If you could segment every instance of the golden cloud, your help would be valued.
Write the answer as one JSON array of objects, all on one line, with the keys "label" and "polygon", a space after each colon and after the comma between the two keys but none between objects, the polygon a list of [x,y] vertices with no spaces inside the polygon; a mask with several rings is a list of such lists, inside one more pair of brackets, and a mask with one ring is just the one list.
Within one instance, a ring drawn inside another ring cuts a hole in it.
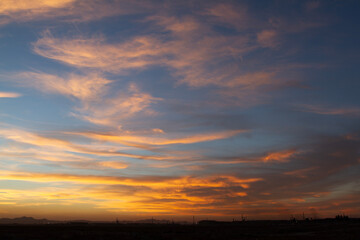
[{"label": "golden cloud", "polygon": [[62,8],[76,1],[77,0],[2,0],[0,3],[0,14],[9,15],[13,13],[19,12],[26,11],[30,12],[34,14],[40,14],[55,8]]},{"label": "golden cloud", "polygon": [[124,169],[128,167],[128,164],[123,163],[115,161],[102,161],[104,162],[99,162],[99,165],[103,167],[115,169]]},{"label": "golden cloud", "polygon": [[7,139],[17,142],[31,145],[42,148],[46,148],[47,150],[67,152],[80,153],[88,154],[98,156],[120,156],[124,157],[142,159],[157,160],[172,159],[172,157],[165,156],[151,155],[141,155],[128,153],[114,150],[114,148],[104,147],[100,146],[87,146],[75,144],[69,141],[55,138],[51,137],[47,137],[32,133],[27,131],[16,129],[0,129],[0,136]]},{"label": "golden cloud", "polygon": [[150,177],[134,178],[118,177],[106,176],[84,175],[75,175],[63,174],[45,173],[19,172],[0,170],[0,179],[5,180],[19,180],[39,182],[72,182],[80,184],[117,184],[131,186],[146,186],[154,188],[179,187],[181,186],[194,187],[223,187],[235,185],[241,186],[243,184],[251,183],[261,181],[261,178],[253,178],[243,179],[232,176],[221,175],[202,178],[198,178],[189,176],[177,177]]},{"label": "golden cloud", "polygon": [[21,94],[12,92],[0,92],[0,98],[17,98],[22,96]]},{"label": "golden cloud", "polygon": [[273,152],[269,153],[264,157],[262,159],[263,162],[269,162],[273,161],[278,162],[288,162],[290,157],[297,153],[297,151],[292,149],[288,150],[276,152]]},{"label": "golden cloud", "polygon": [[83,136],[103,141],[106,141],[118,143],[131,146],[135,146],[143,144],[146,145],[158,145],[185,144],[189,144],[203,142],[211,141],[229,138],[245,132],[248,130],[227,130],[229,131],[213,132],[214,133],[195,134],[190,136],[179,138],[172,138],[172,139],[161,137],[148,137],[132,135],[124,135],[120,133],[119,135],[102,134],[81,132],[82,133],[69,133]]}]

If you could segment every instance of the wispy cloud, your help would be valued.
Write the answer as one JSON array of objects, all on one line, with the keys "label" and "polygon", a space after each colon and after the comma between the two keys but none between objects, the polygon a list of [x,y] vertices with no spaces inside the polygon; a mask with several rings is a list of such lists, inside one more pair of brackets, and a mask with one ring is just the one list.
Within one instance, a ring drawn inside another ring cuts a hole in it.
[{"label": "wispy cloud", "polygon": [[118,135],[105,134],[93,133],[85,133],[87,132],[79,133],[70,133],[72,134],[76,134],[99,140],[104,141],[114,142],[132,146],[147,145],[154,145],[154,146],[178,144],[190,144],[218,140],[229,138],[237,135],[241,133],[246,132],[246,130],[228,130],[230,131],[215,132],[211,133],[197,134],[189,135],[191,136],[172,138],[164,138],[167,136],[154,137],[150,137],[134,135],[128,135],[119,133]]},{"label": "wispy cloud", "polygon": [[88,146],[83,144],[79,144],[73,143],[69,141],[57,138],[51,137],[42,136],[34,133],[23,130],[15,129],[0,129],[0,136],[6,139],[11,140],[15,142],[32,145],[41,148],[51,148],[52,151],[57,151],[75,153],[80,153],[93,155],[98,156],[115,156],[132,158],[141,159],[148,159],[159,160],[171,158],[173,157],[154,155],[147,155],[134,154],[121,151],[117,151],[116,148],[107,146],[98,145]]},{"label": "wispy cloud", "polygon": [[279,44],[278,39],[278,35],[276,31],[274,30],[263,30],[257,34],[257,41],[264,47],[275,47]]},{"label": "wispy cloud", "polygon": [[0,18],[0,23],[3,24],[18,20],[26,20],[37,19],[46,16],[50,13],[65,7],[68,7],[77,0],[56,0],[52,1],[32,0],[27,1],[25,0],[20,0],[15,2],[12,0],[5,0],[0,2],[0,15],[2,15]]},{"label": "wispy cloud", "polygon": [[0,92],[0,98],[17,98],[22,96],[23,95],[19,93],[9,92]]},{"label": "wispy cloud", "polygon": [[83,101],[90,101],[98,98],[103,96],[108,88],[108,84],[112,82],[98,74],[94,73],[86,75],[70,74],[62,77],[55,75],[45,73],[29,72],[22,72],[14,76],[15,78],[20,79],[22,86],[32,87],[38,90],[48,94],[52,94],[54,93],[63,95]]},{"label": "wispy cloud", "polygon": [[188,184],[188,186],[197,187],[224,187],[230,184],[234,184],[234,185],[261,181],[261,178],[253,178],[243,179],[232,176],[214,176],[203,178],[198,178],[189,176],[177,177],[160,177],[156,176],[132,178],[122,177],[103,176],[87,175],[51,174],[47,173],[21,172],[0,171],[1,179],[10,179],[34,181],[50,181],[63,182],[61,181],[69,182],[67,181],[83,184],[112,184],[135,185],[133,186],[143,185],[162,188],[167,186],[176,187],[180,185]]},{"label": "wispy cloud", "polygon": [[104,162],[99,162],[99,165],[105,167],[115,169],[124,169],[128,167],[128,164],[122,163],[123,162],[111,161],[102,161]]},{"label": "wispy cloud", "polygon": [[137,84],[131,83],[126,90],[119,92],[113,97],[101,98],[93,102],[83,102],[83,106],[81,108],[77,109],[80,114],[73,114],[80,118],[96,124],[105,125],[121,128],[122,121],[126,119],[141,115],[146,116],[156,115],[156,111],[151,108],[151,105],[156,103],[162,100],[140,90],[136,85]]},{"label": "wispy cloud", "polygon": [[167,47],[158,40],[149,36],[138,37],[122,43],[114,44],[108,44],[103,37],[64,39],[54,38],[49,32],[45,32],[42,38],[33,44],[35,53],[48,58],[57,60],[76,67],[82,67],[111,72],[122,73],[128,70],[148,67],[150,65],[159,64],[160,60],[169,52]]},{"label": "wispy cloud", "polygon": [[295,154],[297,153],[297,151],[292,149],[288,150],[276,152],[273,152],[269,153],[264,157],[261,159],[265,162],[269,162],[273,161],[278,162],[285,162],[289,161],[289,158]]},{"label": "wispy cloud", "polygon": [[51,1],[33,0],[25,1],[27,0],[22,0],[14,2],[13,0],[4,0],[1,2],[0,9],[0,13],[6,15],[11,15],[9,14],[25,11],[27,11],[33,14],[40,14],[51,9],[61,8],[66,6],[76,1],[77,0],[57,0]]},{"label": "wispy cloud", "polygon": [[[248,8],[245,4],[240,4],[236,5],[228,3],[219,3],[214,5],[207,8],[204,12],[206,14],[210,16],[215,18],[214,22],[218,23],[222,23],[233,27],[237,29],[238,30],[243,30],[249,28],[249,22],[255,23],[254,22],[255,19],[251,19],[251,17],[248,12]],[[253,25],[250,26],[253,27]]]},{"label": "wispy cloud", "polygon": [[0,24],[7,24],[14,21],[28,21],[48,19],[54,20],[78,22],[91,21],[111,16],[135,13],[144,11],[144,9],[152,9],[152,4],[145,1],[137,1],[117,0],[110,3],[106,1],[106,2],[94,0],[90,0],[85,2],[80,0],[54,0],[50,1],[36,0],[19,0],[15,2],[12,0],[3,0],[0,4]]},{"label": "wispy cloud", "polygon": [[301,110],[304,111],[318,114],[325,115],[341,115],[358,116],[360,113],[360,108],[354,107],[345,107],[341,108],[325,106],[321,105],[308,105],[302,104],[304,105],[298,105]]},{"label": "wispy cloud", "polygon": [[64,77],[46,73],[24,72],[11,76],[22,86],[32,87],[47,94],[56,94],[63,95],[79,102],[79,106],[75,107],[75,111],[72,115],[92,123],[102,125],[116,126],[117,128],[121,127],[121,121],[141,112],[148,114],[153,114],[156,112],[148,108],[152,104],[162,99],[156,98],[147,93],[142,92],[134,83],[130,84],[126,90],[110,94],[109,91],[109,86],[112,82],[98,73],[91,73],[84,75],[74,74],[70,74],[63,76]]},{"label": "wispy cloud", "polygon": [[[124,74],[129,72],[130,70],[147,68],[156,65],[164,66],[174,70],[174,76],[180,79],[177,81],[193,86],[197,87],[209,85],[223,85],[230,81],[234,82],[234,78],[238,77],[240,71],[233,67],[230,68],[222,63],[239,57],[243,54],[253,50],[255,46],[251,45],[249,37],[237,36],[225,38],[218,36],[212,32],[200,22],[193,18],[188,18],[180,19],[172,17],[158,16],[148,19],[173,36],[173,40],[164,40],[159,37],[153,36],[139,36],[123,42],[115,44],[106,43],[105,38],[78,38],[68,39],[54,38],[50,33],[45,32],[42,38],[33,44],[35,53],[80,68],[90,68],[98,70]],[[216,70],[210,67],[215,64],[217,64]],[[224,67],[229,71],[224,75]]]},{"label": "wispy cloud", "polygon": [[[40,39],[33,43],[33,51],[42,56],[82,70],[90,69],[94,71],[116,74],[127,75],[138,71],[160,66],[167,69],[172,76],[173,82],[197,88],[211,86],[219,90],[214,92],[225,98],[234,98],[238,102],[246,103],[238,99],[247,99],[248,105],[257,104],[265,93],[264,89],[269,89],[273,86],[288,85],[288,79],[280,76],[294,67],[282,67],[281,72],[275,64],[272,66],[266,65],[261,69],[254,71],[243,60],[243,56],[247,55],[262,47],[277,47],[280,43],[280,36],[277,32],[276,28],[260,29],[256,35],[246,32],[240,33],[223,37],[214,30],[212,21],[203,21],[200,17],[192,16],[185,16],[177,17],[158,14],[146,18],[146,23],[150,23],[163,34],[140,34],[134,37],[126,38],[119,42],[109,42],[105,37],[99,36],[88,37],[79,35],[65,38],[54,37],[49,31],[45,31]],[[219,20],[218,11],[210,11],[206,16]],[[254,37],[259,42],[253,42]]]}]

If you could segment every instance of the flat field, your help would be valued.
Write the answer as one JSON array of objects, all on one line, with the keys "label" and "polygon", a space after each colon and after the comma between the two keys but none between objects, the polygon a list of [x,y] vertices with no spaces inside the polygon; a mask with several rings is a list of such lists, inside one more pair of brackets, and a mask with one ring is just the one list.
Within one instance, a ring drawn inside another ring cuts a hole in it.
[{"label": "flat field", "polygon": [[79,224],[18,225],[20,224],[6,225],[0,225],[0,240],[61,240],[70,239],[109,240],[117,239],[126,240],[130,239],[149,240],[153,240],[172,239],[176,240],[193,239],[205,240],[218,239],[230,240],[241,239],[276,239],[280,240],[305,239],[323,239],[360,240],[360,221],[337,222],[322,221],[310,222],[303,222],[293,223],[285,221],[253,221],[237,223],[221,223],[193,225],[163,224],[103,224],[99,223]]}]

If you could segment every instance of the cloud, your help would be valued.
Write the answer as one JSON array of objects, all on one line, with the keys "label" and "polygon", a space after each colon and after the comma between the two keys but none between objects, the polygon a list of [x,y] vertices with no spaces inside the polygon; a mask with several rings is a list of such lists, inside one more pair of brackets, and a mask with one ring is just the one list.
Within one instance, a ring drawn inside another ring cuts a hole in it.
[{"label": "cloud", "polygon": [[36,159],[45,161],[56,162],[60,163],[63,162],[90,162],[95,160],[90,157],[81,156],[79,155],[59,150],[57,151],[52,149],[44,148],[46,149],[32,148],[28,148],[12,146],[8,147],[10,146],[1,148],[0,156],[7,157],[16,158],[20,160],[25,160]]},{"label": "cloud", "polygon": [[[282,86],[292,86],[287,73],[295,69],[290,66],[280,68],[276,66],[276,62],[269,64],[264,60],[257,60],[255,64],[263,67],[253,70],[254,60],[252,54],[259,55],[259,48],[281,48],[282,39],[287,32],[283,19],[275,19],[263,24],[259,24],[260,20],[253,22],[249,16],[247,8],[238,4],[229,4],[206,4],[205,11],[188,14],[171,16],[156,12],[149,16],[144,17],[142,24],[150,24],[152,29],[156,30],[154,34],[139,33],[138,35],[126,37],[116,42],[107,40],[104,36],[96,36],[76,35],[72,37],[56,37],[46,30],[39,39],[33,43],[33,51],[42,56],[76,68],[82,71],[92,71],[123,75],[127,75],[155,67],[165,68],[171,76],[172,81],[177,84],[184,84],[192,88],[212,87],[212,93],[225,100],[217,104],[230,105],[255,105],[269,99],[270,90]],[[233,34],[224,35],[215,28],[220,25],[227,24],[238,30]],[[98,124],[109,125],[113,122],[86,114],[83,119]],[[256,29],[256,31],[250,31],[246,29]],[[167,7],[172,8],[171,4]]]},{"label": "cloud", "polygon": [[21,94],[12,92],[0,92],[0,98],[17,98],[22,96]]},{"label": "cloud", "polygon": [[[76,0],[54,0],[50,1],[36,0],[21,0],[17,1],[11,0],[3,0],[0,4],[0,24],[6,24],[13,21],[23,21],[41,18],[47,16],[51,16],[48,14],[53,13],[62,8],[71,6]],[[54,17],[54,13],[52,17]]]},{"label": "cloud", "polygon": [[190,144],[218,140],[229,138],[237,135],[241,133],[246,132],[246,130],[230,130],[226,131],[201,134],[196,134],[185,137],[179,138],[175,138],[155,137],[151,137],[132,135],[119,134],[117,135],[103,134],[82,132],[78,133],[69,133],[72,134],[76,134],[103,141],[106,141],[118,143],[126,145],[135,146],[143,144],[146,145],[151,145],[158,146],[162,145],[181,144]]},{"label": "cloud", "polygon": [[247,6],[239,4],[219,3],[221,4],[216,4],[206,9],[205,14],[206,14],[215,18],[216,24],[221,23],[234,27],[238,30],[243,30],[247,28],[249,28],[249,22],[254,22],[254,19],[250,19]]},{"label": "cloud", "polygon": [[[251,45],[249,37],[243,36],[222,37],[210,30],[204,30],[203,23],[199,22],[193,18],[180,19],[171,17],[157,16],[148,19],[167,31],[172,37],[167,41],[155,36],[140,36],[118,43],[107,44],[104,38],[70,38],[66,39],[56,38],[47,33],[33,44],[35,53],[48,58],[53,59],[80,69],[89,69],[120,74],[129,74],[133,71],[146,69],[155,66],[162,66],[169,69],[176,82],[199,88],[207,86],[213,86],[222,89],[216,92],[226,98],[234,98],[237,103],[239,98],[247,99],[246,104],[258,104],[262,86],[280,85],[283,81],[276,77],[277,71],[266,69],[259,72],[242,71],[236,64],[229,64],[229,62],[235,62],[239,60],[241,55],[256,49],[256,45]],[[105,120],[94,119],[87,115],[86,120],[101,124],[111,124]],[[223,101],[228,103],[234,104],[228,101]]]},{"label": "cloud", "polygon": [[55,93],[79,101],[79,106],[75,107],[75,111],[72,115],[89,122],[99,125],[103,125],[121,127],[121,121],[125,119],[130,118],[139,113],[150,114],[155,114],[155,111],[150,109],[150,105],[162,99],[156,98],[147,93],[142,92],[135,83],[131,83],[126,90],[120,91],[114,94],[109,94],[109,86],[112,82],[98,73],[90,73],[85,75],[73,74],[68,74],[64,76],[60,76],[44,73],[28,72],[24,72],[11,76],[22,86],[32,87],[47,94],[51,94]]},{"label": "cloud", "polygon": [[264,47],[268,47],[273,48],[277,46],[279,44],[278,39],[278,35],[276,31],[272,30],[263,30],[257,34],[257,41]]},{"label": "cloud", "polygon": [[45,73],[27,72],[22,72],[14,76],[15,78],[20,79],[21,84],[26,86],[35,88],[38,90],[48,94],[52,94],[54,93],[63,95],[72,98],[78,99],[82,101],[91,101],[103,96],[106,92],[108,88],[108,84],[112,82],[99,74],[95,73],[91,73],[87,75],[69,74],[64,77],[54,75]]},{"label": "cloud", "polygon": [[[260,46],[269,47],[277,47],[279,37],[276,30],[260,29],[257,36],[246,33],[223,36],[213,29],[213,23],[202,20],[196,16],[182,16],[178,17],[163,15],[154,15],[146,18],[145,22],[149,23],[162,34],[140,35],[123,39],[118,42],[108,42],[105,37],[99,36],[88,37],[84,36],[78,36],[62,38],[54,37],[49,31],[45,31],[40,39],[33,43],[33,51],[41,56],[52,59],[84,71],[90,70],[100,72],[124,75],[128,75],[136,71],[148,69],[157,66],[167,69],[172,76],[174,83],[186,85],[193,88],[212,86],[215,93],[225,99],[233,99],[238,103],[258,104],[266,93],[265,89],[269,90],[272,86],[289,85],[288,78],[280,77],[293,68],[291,67],[284,67],[280,70],[276,67],[267,66],[255,71],[243,60],[243,56],[258,50]],[[258,39],[260,45],[253,41],[254,36]],[[233,104],[231,100],[223,103]],[[87,118],[91,121],[91,115]]]},{"label": "cloud", "polygon": [[144,155],[134,154],[115,150],[117,148],[106,146],[98,146],[94,145],[90,146],[80,144],[76,144],[69,141],[56,138],[43,136],[26,131],[17,129],[0,129],[0,136],[6,139],[11,140],[15,142],[32,145],[41,148],[46,148],[47,150],[67,152],[88,154],[96,156],[116,156],[148,160],[159,160],[172,159],[172,156],[147,155],[149,156]]},{"label": "cloud", "polygon": [[325,106],[317,105],[311,105],[301,104],[303,105],[298,105],[302,111],[304,111],[322,115],[341,115],[358,116],[360,113],[360,108],[352,107],[354,108],[346,108],[348,107],[342,108],[338,108]]},{"label": "cloud", "polygon": [[[353,192],[357,192],[358,188],[353,186],[357,182],[357,172],[359,168],[359,164],[357,160],[359,156],[359,150],[358,139],[349,139],[343,136],[319,137],[310,144],[301,147],[303,151],[299,151],[295,154],[291,155],[291,161],[284,164],[281,169],[264,169],[261,175],[264,179],[261,185],[257,184],[252,185],[251,190],[247,194],[260,201],[266,199],[270,199],[275,202],[280,202],[289,204],[291,198],[304,199],[303,205],[291,204],[288,208],[294,210],[316,205],[324,207],[330,212],[336,212],[338,208],[333,208],[330,199],[335,198],[341,198]],[[260,192],[265,192],[270,193],[269,197],[260,196],[256,197]]]},{"label": "cloud", "polygon": [[2,0],[0,4],[0,24],[7,24],[14,21],[29,21],[49,19],[51,20],[56,19],[62,21],[80,22],[98,20],[105,17],[143,12],[146,9],[151,9],[153,5],[145,1],[137,1],[117,0],[109,2],[110,1],[89,0],[85,2],[80,0],[53,0],[49,1],[39,0]]},{"label": "cloud", "polygon": [[89,68],[116,73],[126,73],[128,70],[145,68],[151,65],[158,64],[165,60],[165,56],[169,51],[166,45],[154,38],[148,36],[136,37],[133,39],[117,44],[108,44],[103,37],[64,39],[54,38],[47,30],[40,39],[33,44],[34,48],[34,52],[42,56],[62,62],[66,64],[81,68]]},{"label": "cloud", "polygon": [[113,161],[102,161],[104,162],[99,162],[99,165],[103,167],[115,169],[124,169],[128,167],[128,165],[124,163]]},{"label": "cloud", "polygon": [[264,157],[261,159],[265,162],[275,161],[278,162],[288,162],[290,157],[291,157],[298,152],[297,151],[292,149],[291,150],[287,150],[278,152],[273,152],[269,153]]},{"label": "cloud", "polygon": [[[354,184],[348,187],[347,183],[356,182],[359,155],[358,138],[336,137],[318,139],[318,143],[311,143],[306,151],[285,150],[281,151],[271,151],[264,156],[258,158],[258,163],[264,161],[279,161],[284,163],[281,168],[263,168],[258,166],[249,166],[242,163],[241,167],[231,166],[232,171],[238,174],[220,174],[224,165],[217,165],[215,175],[201,169],[201,174],[195,176],[185,174],[166,176],[118,176],[82,174],[54,173],[39,173],[20,170],[0,170],[0,179],[5,180],[12,180],[42,183],[48,186],[55,184],[59,188],[55,191],[36,190],[31,193],[43,196],[39,200],[43,205],[49,201],[56,201],[58,205],[63,201],[71,205],[77,202],[82,201],[108,211],[133,213],[137,212],[148,213],[155,212],[159,214],[180,214],[184,215],[205,214],[213,216],[231,216],[242,213],[268,219],[277,217],[286,218],[292,214],[303,213],[311,215],[311,208],[316,207],[318,212],[325,216],[330,216],[338,211],[339,206],[350,208],[357,203],[350,195],[356,193],[358,187]],[[110,160],[98,163],[98,169],[126,169],[122,162]],[[1,194],[5,201],[16,202],[20,206],[22,202],[17,192],[13,196]],[[30,192],[22,191],[23,196],[30,196]],[[348,167],[354,168],[354,172],[348,171]],[[334,201],[339,205],[333,206]],[[197,162],[191,163],[196,166]]]},{"label": "cloud", "polygon": [[36,0],[20,0],[16,1],[12,0],[2,0],[0,6],[0,14],[5,15],[9,15],[13,13],[21,12],[25,11],[29,12],[33,14],[40,14],[44,12],[48,11],[51,9],[62,8],[76,1],[77,0],[54,0],[50,1]]},{"label": "cloud", "polygon": [[[6,194],[2,194],[3,199],[7,201],[16,201],[19,206],[26,204],[32,205],[32,203],[23,201],[25,195],[27,200],[32,196],[37,196],[37,202],[41,204],[45,204],[52,201],[58,204],[64,203],[71,204],[82,202],[114,212],[123,211],[130,213],[140,212],[145,213],[156,212],[159,214],[164,213],[181,214],[186,215],[197,211],[207,214],[214,209],[214,205],[221,204],[226,204],[227,208],[234,207],[234,203],[247,196],[247,192],[252,184],[262,180],[261,178],[241,178],[229,175],[222,175],[202,177],[183,176],[181,177],[160,177],[156,176],[127,178],[123,177],[60,174],[4,171],[0,171],[0,179],[5,180],[14,180],[30,182],[46,183],[47,187],[35,189],[30,192],[13,190],[6,190]],[[56,183],[56,187],[50,187]],[[18,197],[21,193],[22,198]]]},{"label": "cloud", "polygon": [[[224,74],[224,69],[228,67],[222,64],[226,61],[234,60],[234,56],[238,56],[243,53],[246,53],[255,48],[249,44],[249,38],[240,36],[224,38],[211,32],[206,32],[200,27],[201,23],[192,18],[179,19],[175,19],[167,17],[153,17],[148,20],[154,22],[169,34],[174,36],[173,40],[164,40],[155,36],[138,36],[120,43],[111,44],[107,43],[103,37],[91,38],[80,38],[66,39],[54,38],[50,33],[45,32],[42,38],[41,38],[33,44],[35,52],[40,55],[79,68],[87,68],[116,73],[125,74],[132,70],[148,68],[152,66],[158,65],[167,67],[175,71],[174,76],[179,78],[179,82],[185,83],[191,86],[198,87],[209,85],[223,85],[230,79],[234,78],[233,74],[238,74],[236,68],[227,69],[229,73]],[[188,26],[186,32],[184,28],[178,29],[177,25],[184,26]],[[217,64],[217,69],[210,67]]]},{"label": "cloud", "polygon": [[[65,149],[62,151],[59,149],[56,150],[47,148],[33,147],[37,145],[34,145],[30,147],[20,146],[14,146],[1,148],[0,156],[5,160],[10,160],[15,166],[21,164],[26,164],[47,166],[51,166],[60,169],[64,167],[69,167],[73,169],[84,170],[95,170],[102,171],[112,169],[124,169],[128,168],[130,164],[122,161],[114,161],[116,160],[108,161],[97,161],[101,156],[94,154],[89,155],[89,152],[86,157],[82,153],[84,152],[69,152]],[[12,169],[11,165],[2,167],[8,169]],[[109,156],[113,159],[117,156]]]},{"label": "cloud", "polygon": [[260,178],[253,178],[243,179],[232,176],[214,176],[203,178],[199,178],[187,176],[179,177],[160,177],[156,176],[152,177],[131,177],[133,178],[125,177],[99,176],[91,175],[74,175],[64,174],[44,173],[22,172],[14,172],[1,170],[0,175],[1,179],[6,179],[36,181],[44,182],[48,181],[63,182],[74,182],[80,184],[117,184],[133,186],[142,185],[157,188],[176,187],[180,186],[199,187],[224,187],[230,185],[234,185],[257,182],[263,180]]},{"label": "cloud", "polygon": [[126,90],[118,93],[113,97],[104,98],[91,102],[84,102],[81,108],[77,109],[80,114],[73,114],[76,116],[87,121],[91,122],[95,124],[113,126],[113,127],[117,125],[117,129],[121,127],[121,123],[125,120],[131,118],[135,116],[139,117],[140,113],[146,116],[156,115],[156,111],[155,111],[150,108],[152,104],[162,100],[161,98],[157,98],[147,93],[143,92],[132,82]]},{"label": "cloud", "polygon": [[[0,177],[4,187],[10,188],[6,181],[21,181],[21,185],[34,187],[34,191],[8,191],[0,196],[0,200],[20,206],[55,204],[93,206],[106,212],[150,213],[186,215],[202,214],[230,216],[244,213],[267,217],[281,214],[287,218],[291,211],[309,211],[313,208],[330,214],[335,208],[332,202],[352,209],[357,202],[355,190],[359,188],[355,183],[359,166],[359,137],[352,131],[346,137],[328,137],[319,140],[307,135],[310,142],[291,148],[285,145],[279,148],[279,140],[283,142],[284,132],[272,117],[278,109],[266,106],[252,109],[243,109],[238,106],[252,106],[270,99],[272,90],[285,86],[295,86],[294,81],[299,81],[298,69],[306,65],[293,63],[280,65],[282,61],[303,59],[292,55],[293,44],[285,44],[288,36],[292,40],[298,37],[300,32],[312,29],[323,24],[311,18],[251,15],[257,8],[247,7],[235,2],[220,3],[204,1],[190,9],[188,3],[149,2],[143,7],[152,11],[141,12],[140,1],[90,1],[17,1],[24,4],[3,5],[11,1],[5,0],[0,5],[0,22],[41,20],[39,27],[46,25],[51,31],[44,31],[32,45],[33,52],[51,61],[51,66],[56,68],[58,63],[65,64],[68,74],[53,74],[41,72],[23,72],[14,76],[19,86],[33,88],[45,94],[46,99],[52,99],[52,94],[72,99],[71,115],[99,126],[83,125],[78,128],[55,131],[31,131],[9,126],[0,128],[1,142],[5,143],[0,150],[1,166]],[[325,115],[359,116],[359,109],[320,106],[299,106],[302,111]],[[115,20],[124,20],[123,24],[132,28],[129,32],[121,26],[110,36],[86,34],[87,30],[98,32],[100,25]],[[99,19],[107,16],[118,17],[99,22],[95,27],[82,23],[77,34],[70,36],[60,30],[66,25],[51,20],[74,23]],[[181,111],[169,112],[167,107],[175,102]],[[246,124],[239,113],[247,115],[254,124]],[[173,8],[177,3],[188,11],[180,12]],[[136,13],[130,19],[118,15]],[[264,113],[269,117],[259,121],[258,117]],[[0,93],[0,97],[9,96],[17,93]],[[242,137],[250,126],[255,130]],[[186,102],[193,111],[185,109]],[[302,131],[303,126],[297,126],[297,131]],[[290,138],[300,141],[297,135]],[[61,124],[66,127],[68,120]]]}]

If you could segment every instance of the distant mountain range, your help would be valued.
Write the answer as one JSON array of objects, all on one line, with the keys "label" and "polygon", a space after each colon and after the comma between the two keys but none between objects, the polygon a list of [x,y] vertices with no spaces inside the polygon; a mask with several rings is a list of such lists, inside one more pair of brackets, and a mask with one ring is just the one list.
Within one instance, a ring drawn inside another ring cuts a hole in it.
[{"label": "distant mountain range", "polygon": [[[62,223],[77,224],[98,223],[116,223],[115,221],[97,221],[79,220],[61,221],[57,221],[45,219],[36,219],[32,217],[28,217],[25,216],[18,218],[0,218],[0,224],[47,224]],[[117,221],[117,223],[121,224],[127,224],[131,223],[138,224],[168,224],[171,222],[168,220],[146,219],[142,220],[130,221]],[[182,225],[183,224],[187,224],[187,222],[181,222]]]},{"label": "distant mountain range", "polygon": [[36,219],[32,217],[28,217],[24,216],[25,217],[16,218],[10,219],[12,218],[0,218],[0,224],[44,224],[55,223],[59,221],[54,221],[46,219]]}]

